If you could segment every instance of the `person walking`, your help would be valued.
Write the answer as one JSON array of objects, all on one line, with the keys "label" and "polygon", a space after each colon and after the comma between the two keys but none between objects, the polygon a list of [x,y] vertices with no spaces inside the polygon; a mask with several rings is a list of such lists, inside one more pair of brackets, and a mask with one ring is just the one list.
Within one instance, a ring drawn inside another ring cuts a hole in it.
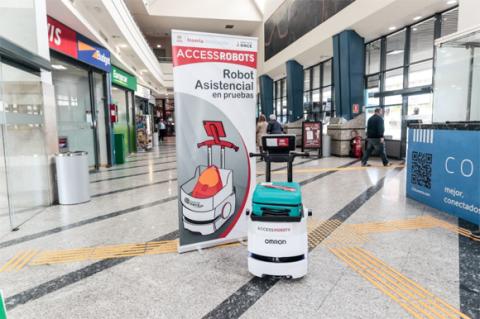
[{"label": "person walking", "polygon": [[163,118],[159,120],[158,127],[159,135],[159,139],[162,143],[164,140],[164,138],[166,134],[166,125],[163,119]]},{"label": "person walking", "polygon": [[378,151],[382,160],[384,166],[391,166],[388,160],[385,149],[384,131],[385,131],[384,125],[383,112],[383,108],[376,108],[373,116],[371,116],[367,123],[367,144],[368,142],[367,150],[364,155],[362,159],[362,166],[370,166],[368,163],[368,159],[374,150]]},{"label": "person walking", "polygon": [[268,134],[283,134],[283,129],[282,125],[278,122],[275,115],[273,114],[272,113],[269,117],[270,121],[268,122],[267,131]]},{"label": "person walking", "polygon": [[262,151],[262,136],[266,135],[267,134],[267,130],[268,124],[266,120],[266,117],[262,114],[260,114],[257,124],[256,129],[256,141],[260,154]]}]

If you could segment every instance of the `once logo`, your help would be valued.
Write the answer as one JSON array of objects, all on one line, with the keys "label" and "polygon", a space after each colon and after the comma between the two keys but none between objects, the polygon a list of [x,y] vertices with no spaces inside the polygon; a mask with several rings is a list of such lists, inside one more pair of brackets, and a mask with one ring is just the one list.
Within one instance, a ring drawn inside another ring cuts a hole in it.
[{"label": "once logo", "polygon": [[284,239],[265,239],[265,244],[282,245],[284,245],[288,242]]}]

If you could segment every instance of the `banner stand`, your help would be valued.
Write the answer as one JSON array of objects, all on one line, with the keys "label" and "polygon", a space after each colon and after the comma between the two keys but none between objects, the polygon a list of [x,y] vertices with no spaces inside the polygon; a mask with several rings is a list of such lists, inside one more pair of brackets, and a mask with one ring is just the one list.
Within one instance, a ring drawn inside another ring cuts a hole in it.
[{"label": "banner stand", "polygon": [[307,121],[309,122],[304,121],[302,124],[302,153],[306,150],[314,150],[318,149],[318,158],[323,157],[322,150],[322,146],[323,142],[322,133],[323,125],[321,121]]},{"label": "banner stand", "polygon": [[244,240],[247,234],[246,210],[251,203],[251,197],[255,184],[255,161],[249,157],[249,152],[255,152],[256,65],[257,59],[257,38],[217,34],[172,30],[172,47],[176,121],[177,167],[179,227],[180,238],[178,252],[184,252]]}]

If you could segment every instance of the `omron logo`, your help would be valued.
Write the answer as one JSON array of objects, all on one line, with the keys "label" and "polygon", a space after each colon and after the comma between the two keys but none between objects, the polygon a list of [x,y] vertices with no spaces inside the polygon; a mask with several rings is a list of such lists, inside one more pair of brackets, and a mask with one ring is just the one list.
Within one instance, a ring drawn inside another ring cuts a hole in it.
[{"label": "omron logo", "polygon": [[187,196],[185,199],[185,203],[192,206],[196,207],[201,208],[204,206],[198,202],[190,200]]},{"label": "omron logo", "polygon": [[285,245],[287,242],[286,240],[282,239],[283,240],[273,239],[265,239],[265,244],[281,245]]}]

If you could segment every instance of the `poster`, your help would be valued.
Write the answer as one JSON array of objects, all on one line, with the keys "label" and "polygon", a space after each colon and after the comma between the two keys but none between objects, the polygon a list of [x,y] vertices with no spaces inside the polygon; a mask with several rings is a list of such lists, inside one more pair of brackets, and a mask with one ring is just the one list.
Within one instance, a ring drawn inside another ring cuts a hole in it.
[{"label": "poster", "polygon": [[153,137],[153,133],[151,129],[150,120],[150,115],[136,115],[136,141],[137,151],[141,152],[144,151],[148,151],[152,149],[153,143],[152,139]]},{"label": "poster", "polygon": [[435,208],[474,223],[480,226],[480,132],[476,131],[429,129],[408,129],[407,178],[407,196]]},{"label": "poster", "polygon": [[[321,149],[322,143],[322,122],[302,122],[302,151],[310,149]],[[320,155],[320,150],[319,153]]]},{"label": "poster", "polygon": [[257,38],[173,30],[172,40],[176,122],[177,170],[179,200],[178,204],[180,237],[179,252],[187,251],[235,241],[246,237],[247,228],[245,210],[250,204],[255,181],[255,161],[249,157],[249,152],[255,152],[256,65],[257,57]]}]

